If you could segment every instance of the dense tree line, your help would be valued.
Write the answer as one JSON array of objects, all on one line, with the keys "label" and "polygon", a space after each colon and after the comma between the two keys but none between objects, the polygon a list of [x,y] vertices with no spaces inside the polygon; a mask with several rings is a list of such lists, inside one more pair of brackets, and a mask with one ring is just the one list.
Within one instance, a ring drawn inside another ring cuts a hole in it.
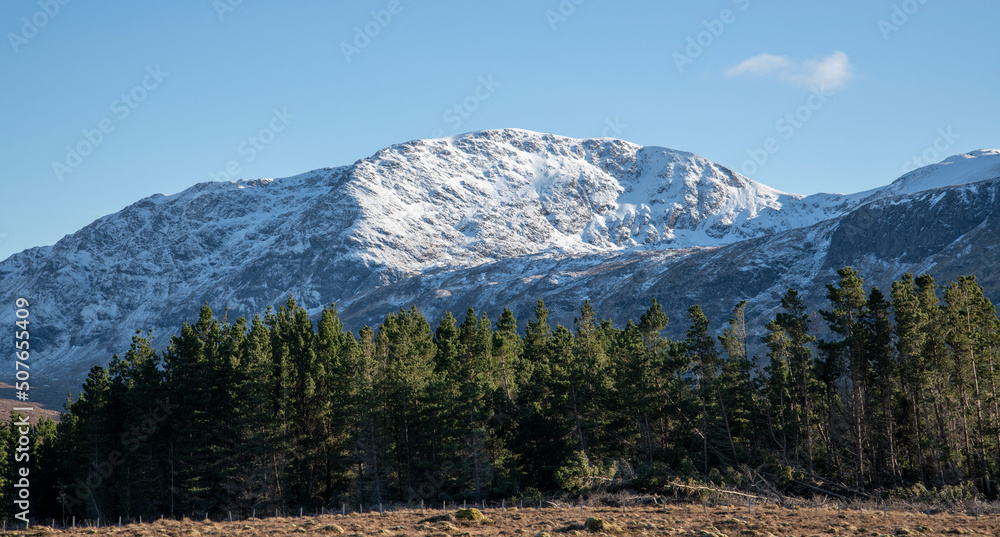
[{"label": "dense tree line", "polygon": [[[973,277],[962,277],[940,289],[931,277],[906,275],[893,283],[888,296],[875,287],[866,293],[856,270],[845,267],[827,290],[827,308],[812,316],[794,289],[783,295],[780,311],[762,331],[767,357],[750,356],[755,336],[744,320],[745,302],[738,303],[719,337],[698,305],[688,309],[683,341],[662,337],[669,320],[655,299],[639,319],[617,328],[584,303],[572,327],[552,326],[541,299],[522,332],[509,308],[495,321],[471,307],[460,321],[449,313],[434,326],[414,307],[388,315],[379,327],[346,332],[332,304],[315,321],[293,300],[252,320],[217,318],[206,304],[195,323],[184,325],[162,353],[154,350],[150,333],[136,333],[130,349],[105,367],[94,367],[59,425],[45,420],[33,429],[32,512],[37,517],[141,515],[271,511],[277,507],[315,508],[342,504],[525,497],[552,492],[576,495],[615,486],[657,493],[678,477],[738,485],[757,474],[784,488],[834,482],[858,490],[973,484],[981,494],[996,496],[1000,469],[1000,416],[997,312]],[[10,491],[14,427],[0,424],[0,486]]]}]

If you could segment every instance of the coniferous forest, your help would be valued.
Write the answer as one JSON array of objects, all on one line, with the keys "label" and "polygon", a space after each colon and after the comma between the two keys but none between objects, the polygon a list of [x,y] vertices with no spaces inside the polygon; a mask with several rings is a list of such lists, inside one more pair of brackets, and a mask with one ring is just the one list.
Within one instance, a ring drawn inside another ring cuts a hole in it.
[{"label": "coniferous forest", "polygon": [[[388,315],[378,327],[347,332],[331,304],[315,321],[293,300],[252,320],[219,318],[206,304],[195,322],[184,325],[163,351],[154,350],[151,333],[137,332],[127,353],[116,355],[107,367],[95,366],[59,424],[44,420],[32,428],[32,517],[44,518],[241,513],[376,503],[528,498],[554,494],[572,497],[619,489],[661,494],[678,482],[742,488],[769,486],[789,494],[894,494],[908,498],[928,490],[996,498],[1000,484],[1000,327],[996,311],[973,276],[940,286],[929,276],[904,275],[887,290],[865,289],[860,274],[845,267],[828,286],[823,308],[810,312],[794,289],[785,292],[776,316],[764,327],[744,324],[745,302],[736,304],[720,336],[697,305],[679,313],[687,335],[680,341],[662,337],[669,318],[654,299],[640,318],[615,327],[585,302],[571,327],[551,325],[542,300],[523,328],[507,308],[494,319],[475,309],[431,323],[414,307]],[[0,487],[11,491],[15,427],[0,423]]]}]

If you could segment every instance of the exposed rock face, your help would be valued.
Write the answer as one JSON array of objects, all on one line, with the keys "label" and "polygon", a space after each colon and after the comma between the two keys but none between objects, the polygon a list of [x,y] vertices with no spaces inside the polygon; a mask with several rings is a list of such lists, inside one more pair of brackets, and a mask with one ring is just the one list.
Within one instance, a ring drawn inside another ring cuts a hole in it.
[{"label": "exposed rock face", "polygon": [[[776,191],[694,154],[606,138],[582,140],[509,129],[394,145],[349,166],[318,170],[283,179],[199,184],[173,196],[154,195],[97,221],[51,246],[27,250],[0,262],[3,300],[24,296],[32,300],[33,379],[51,386],[33,394],[57,405],[78,386],[89,368],[125,351],[136,329],[153,329],[160,346],[207,301],[216,311],[228,307],[230,317],[251,316],[294,295],[311,312],[335,301],[350,328],[379,323],[386,313],[414,303],[434,321],[446,311],[464,311],[470,304],[495,316],[509,305],[523,325],[538,298],[546,300],[555,321],[570,325],[584,299],[618,323],[637,318],[655,296],[673,319],[670,331],[684,333],[686,307],[697,302],[715,322],[724,322],[736,301],[748,299],[752,321],[770,315],[787,287],[795,287],[816,302],[838,267],[854,264],[868,281],[883,287],[905,271],[929,271],[941,280],[975,272],[992,298],[998,299],[997,246],[1000,152],[985,150],[955,157],[908,174],[884,188],[852,195],[822,194],[805,197]],[[3,322],[14,321],[10,310],[0,313]]]}]

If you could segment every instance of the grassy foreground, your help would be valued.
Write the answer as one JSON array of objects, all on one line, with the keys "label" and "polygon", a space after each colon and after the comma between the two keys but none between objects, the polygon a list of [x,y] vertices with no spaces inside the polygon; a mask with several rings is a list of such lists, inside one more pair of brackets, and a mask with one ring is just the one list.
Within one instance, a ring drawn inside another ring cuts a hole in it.
[{"label": "grassy foreground", "polygon": [[432,537],[461,537],[511,535],[533,537],[568,535],[624,535],[728,537],[901,536],[1000,535],[1000,525],[993,516],[938,514],[927,515],[913,512],[866,512],[805,508],[789,509],[775,506],[755,507],[749,515],[745,507],[704,507],[700,505],[672,505],[665,507],[639,507],[626,510],[605,507],[485,510],[486,520],[472,521],[456,519],[456,511],[411,510],[377,513],[276,518],[229,522],[163,519],[150,523],[97,528],[54,529],[46,526],[35,526],[27,530],[5,532],[4,536],[41,535],[112,535],[124,537],[280,536],[319,535],[354,537],[369,536],[382,537],[409,535]]}]

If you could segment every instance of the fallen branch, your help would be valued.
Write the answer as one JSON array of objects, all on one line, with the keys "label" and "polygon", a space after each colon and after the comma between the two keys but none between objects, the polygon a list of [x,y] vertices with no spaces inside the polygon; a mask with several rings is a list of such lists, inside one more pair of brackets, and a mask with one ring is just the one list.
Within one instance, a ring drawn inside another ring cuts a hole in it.
[{"label": "fallen branch", "polygon": [[685,485],[677,482],[671,482],[670,485],[681,488],[692,490],[708,490],[712,492],[720,493],[738,496],[760,500],[766,500],[767,498],[751,494],[744,493],[722,489],[718,489],[710,487],[702,486]]}]

